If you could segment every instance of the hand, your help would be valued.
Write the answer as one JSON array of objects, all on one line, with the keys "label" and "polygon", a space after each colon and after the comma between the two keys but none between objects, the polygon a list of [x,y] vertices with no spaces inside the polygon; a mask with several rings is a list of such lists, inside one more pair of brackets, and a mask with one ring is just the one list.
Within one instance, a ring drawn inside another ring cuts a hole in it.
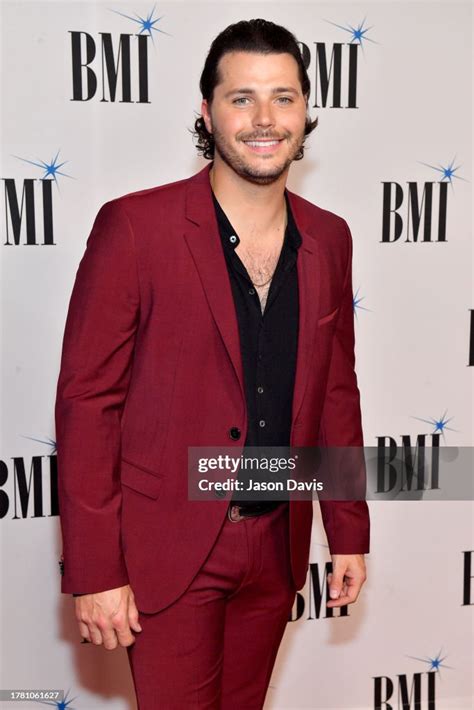
[{"label": "hand", "polygon": [[364,554],[359,554],[343,555],[340,554],[336,555],[331,555],[333,567],[333,572],[328,574],[328,580],[330,588],[330,595],[331,599],[327,602],[327,608],[340,607],[356,601],[363,583],[366,581],[366,571],[364,558]]},{"label": "hand", "polygon": [[96,645],[104,645],[106,649],[113,650],[119,645],[125,647],[134,643],[135,639],[130,629],[140,633],[142,629],[138,620],[138,610],[135,604],[133,592],[129,584],[121,587],[97,593],[83,595],[75,598],[75,610],[81,636]]}]

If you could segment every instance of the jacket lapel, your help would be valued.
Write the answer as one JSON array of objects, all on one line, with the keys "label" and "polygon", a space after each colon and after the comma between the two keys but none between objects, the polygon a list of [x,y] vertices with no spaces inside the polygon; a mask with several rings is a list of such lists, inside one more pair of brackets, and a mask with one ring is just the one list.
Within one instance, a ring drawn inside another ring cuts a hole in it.
[{"label": "jacket lapel", "polygon": [[318,242],[314,235],[314,227],[307,218],[307,214],[303,209],[298,197],[288,190],[289,199],[294,219],[302,238],[302,242],[299,252],[297,261],[299,300],[299,327],[296,370],[292,414],[292,426],[296,422],[302,403],[310,370],[315,367],[316,363],[318,342],[317,337],[317,325],[320,309],[321,274]]},{"label": "jacket lapel", "polygon": [[[197,268],[209,306],[233,365],[245,403],[245,391],[238,325],[231,287],[216,218],[209,178],[211,163],[188,181],[186,199],[186,217],[191,224],[184,235]],[[292,425],[296,420],[301,407],[310,369],[314,366],[317,322],[319,314],[321,276],[319,272],[318,243],[313,234],[312,225],[308,223],[304,209],[295,194],[287,191],[294,218],[302,239],[297,261],[299,296],[299,328],[295,382],[292,413]]]},{"label": "jacket lapel", "polygon": [[193,223],[186,231],[185,238],[197,268],[209,306],[233,365],[241,390],[244,403],[245,393],[243,370],[241,358],[238,325],[231,286],[215,213],[209,178],[210,164],[188,181],[186,200],[186,218]]}]

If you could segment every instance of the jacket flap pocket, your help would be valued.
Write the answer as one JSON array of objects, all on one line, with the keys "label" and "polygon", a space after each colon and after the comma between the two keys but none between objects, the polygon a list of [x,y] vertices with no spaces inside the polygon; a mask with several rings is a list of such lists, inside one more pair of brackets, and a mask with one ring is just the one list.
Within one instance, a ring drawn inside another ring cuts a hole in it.
[{"label": "jacket flap pocket", "polygon": [[326,315],[318,319],[318,326],[320,326],[324,324],[333,320],[336,316],[339,310],[339,305],[338,307]]},{"label": "jacket flap pocket", "polygon": [[153,499],[158,498],[163,480],[162,476],[138,465],[130,462],[122,458],[121,463],[121,483]]}]

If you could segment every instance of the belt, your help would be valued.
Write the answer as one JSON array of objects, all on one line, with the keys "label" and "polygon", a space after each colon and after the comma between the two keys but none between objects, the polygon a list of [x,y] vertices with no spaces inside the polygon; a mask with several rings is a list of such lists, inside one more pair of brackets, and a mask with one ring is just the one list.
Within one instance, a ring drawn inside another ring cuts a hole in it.
[{"label": "belt", "polygon": [[275,509],[285,501],[263,501],[260,503],[242,504],[242,505],[231,502],[229,505],[227,513],[229,519],[233,522],[237,522],[245,518],[259,516]]}]

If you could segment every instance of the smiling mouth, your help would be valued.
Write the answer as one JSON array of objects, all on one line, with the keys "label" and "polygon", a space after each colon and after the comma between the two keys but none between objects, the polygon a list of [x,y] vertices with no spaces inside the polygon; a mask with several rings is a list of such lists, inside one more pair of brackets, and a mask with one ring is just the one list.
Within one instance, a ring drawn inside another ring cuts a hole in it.
[{"label": "smiling mouth", "polygon": [[256,147],[264,147],[272,145],[276,145],[280,143],[282,139],[267,139],[265,140],[259,140],[243,141],[248,145],[250,145]]},{"label": "smiling mouth", "polygon": [[249,148],[256,152],[270,152],[277,147],[282,143],[283,139],[267,139],[265,140],[262,139],[258,140],[243,141]]}]

